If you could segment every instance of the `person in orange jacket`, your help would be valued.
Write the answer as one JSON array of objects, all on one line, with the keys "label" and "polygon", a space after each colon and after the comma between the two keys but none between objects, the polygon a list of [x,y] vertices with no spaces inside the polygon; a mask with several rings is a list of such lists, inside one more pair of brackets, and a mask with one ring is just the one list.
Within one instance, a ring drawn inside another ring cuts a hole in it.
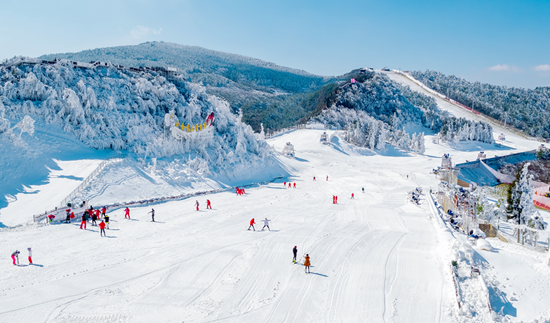
[{"label": "person in orange jacket", "polygon": [[255,226],[254,228],[255,221],[253,217],[250,221],[250,225],[248,229],[249,231],[251,226],[255,232]]},{"label": "person in orange jacket", "polygon": [[306,273],[310,273],[310,264],[311,266],[309,254],[306,254],[304,263],[305,271]]}]

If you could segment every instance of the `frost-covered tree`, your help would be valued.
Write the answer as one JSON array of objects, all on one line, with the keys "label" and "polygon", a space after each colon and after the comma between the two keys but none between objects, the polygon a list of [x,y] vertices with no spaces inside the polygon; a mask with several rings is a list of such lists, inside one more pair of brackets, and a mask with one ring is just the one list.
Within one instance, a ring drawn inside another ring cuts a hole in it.
[{"label": "frost-covered tree", "polygon": [[489,202],[485,192],[483,190],[479,195],[476,202],[476,211],[477,217],[481,220],[486,222],[487,223],[492,223],[496,218],[495,209],[493,204]]},{"label": "frost-covered tree", "polygon": [[36,121],[27,115],[19,122],[14,126],[20,129],[20,133],[19,137],[21,137],[22,133],[27,132],[31,137],[34,133],[34,122]]},{"label": "frost-covered tree", "polygon": [[512,214],[512,218],[515,218],[518,224],[527,224],[530,219],[538,216],[540,217],[539,213],[534,206],[533,199],[534,188],[532,182],[532,175],[528,174],[528,169],[529,163],[526,163],[518,174],[518,179],[513,184],[511,190],[511,200],[509,204],[509,207]]}]

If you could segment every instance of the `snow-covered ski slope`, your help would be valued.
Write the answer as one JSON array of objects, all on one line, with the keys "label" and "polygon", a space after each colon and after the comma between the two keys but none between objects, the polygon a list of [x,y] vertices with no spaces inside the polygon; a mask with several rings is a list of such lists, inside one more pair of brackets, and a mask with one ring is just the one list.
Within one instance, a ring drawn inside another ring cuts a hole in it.
[{"label": "snow-covered ski slope", "polygon": [[[449,276],[448,249],[442,248],[441,231],[424,199],[419,207],[407,201],[407,192],[420,185],[427,192],[438,180],[428,172],[440,163],[440,155],[448,152],[457,160],[474,159],[480,149],[491,155],[515,151],[508,148],[473,142],[450,146],[432,144],[430,135],[426,137],[426,155],[412,155],[390,148],[378,153],[350,146],[335,136],[328,146],[318,142],[323,130],[303,129],[273,137],[267,141],[279,152],[288,141],[294,144],[296,159],[280,158],[280,163],[292,175],[269,184],[247,188],[244,197],[225,192],[198,197],[202,210],[194,211],[195,198],[130,209],[132,220],[124,219],[122,208],[111,212],[111,223],[107,238],[101,238],[96,226],[80,231],[79,223],[12,227],[0,229],[0,322],[344,322],[488,322],[487,307],[467,284],[462,292],[469,305],[464,315],[459,315],[453,283]],[[543,307],[550,296],[550,289],[536,288],[536,294],[530,293],[536,283],[542,286],[550,285],[549,270],[534,261],[541,257],[491,241],[498,249],[491,253],[475,249],[474,259],[482,262],[482,273],[493,291],[491,295],[493,309],[512,322],[548,319]],[[97,191],[97,199],[125,201],[129,187]],[[305,274],[302,264],[305,252],[311,256],[311,274]],[[20,266],[11,265],[10,253],[21,249]],[[32,247],[35,265],[26,265],[26,247]],[[292,264],[292,248],[298,246],[299,264]],[[271,231],[260,231],[265,217],[271,220]],[[256,231],[246,231],[251,218],[257,219]],[[150,222],[150,207],[156,210],[156,223]],[[297,188],[283,187],[283,181],[297,183]],[[205,210],[206,199],[212,200],[213,210]],[[528,277],[518,271],[531,267]],[[332,204],[332,195],[338,195],[338,204]]]},{"label": "snow-covered ski slope", "polygon": [[[4,229],[0,237],[0,322],[96,322],[108,320],[126,322],[296,322],[438,322],[453,321],[452,284],[443,278],[443,267],[438,258],[436,236],[428,209],[408,204],[405,191],[433,181],[427,172],[429,157],[372,156],[368,151],[355,151],[344,143],[335,142],[335,147],[319,144],[320,130],[299,130],[273,138],[268,141],[279,151],[288,140],[295,145],[297,159],[281,159],[293,175],[271,184],[250,188],[243,197],[227,192],[200,197],[201,211],[194,211],[195,199],[154,205],[157,223],[150,222],[149,207],[131,208],[132,220],[125,220],[121,210],[113,211],[109,238],[101,238],[96,226],[80,231],[78,223]],[[305,274],[301,265],[305,252],[312,256],[311,274]],[[9,256],[16,248],[22,251],[21,266],[12,266]],[[26,247],[33,247],[35,266],[26,266]],[[293,245],[299,248],[299,265],[291,262]],[[260,231],[264,217],[271,219],[271,231]],[[248,223],[253,216],[258,223],[255,231],[247,231]],[[283,188],[283,180],[297,182],[297,188]],[[213,210],[204,210],[205,198],[212,200]],[[332,204],[332,195],[338,195],[338,204]]]},{"label": "snow-covered ski slope", "polygon": [[433,91],[426,88],[422,88],[419,84],[412,80],[412,76],[390,71],[391,72],[379,71],[385,74],[391,79],[405,86],[409,86],[411,90],[419,92],[426,95],[432,96],[436,101],[439,108],[450,113],[456,117],[476,121],[481,121],[489,123],[493,128],[495,135],[495,140],[500,133],[504,133],[507,139],[506,145],[512,142],[518,142],[520,145],[513,146],[516,148],[529,147],[529,149],[535,148],[537,142],[529,140],[515,132],[511,131],[507,128],[503,127],[501,124],[483,116],[475,114],[461,107],[443,99],[440,96],[434,95]]}]

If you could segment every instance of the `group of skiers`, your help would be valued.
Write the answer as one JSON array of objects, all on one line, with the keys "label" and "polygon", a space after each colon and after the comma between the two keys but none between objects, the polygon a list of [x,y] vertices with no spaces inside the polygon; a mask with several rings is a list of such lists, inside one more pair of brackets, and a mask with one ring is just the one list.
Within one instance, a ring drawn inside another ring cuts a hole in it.
[{"label": "group of skiers", "polygon": [[236,187],[236,194],[238,195],[242,195],[246,194],[245,190],[243,187],[242,189],[238,187]]},{"label": "group of skiers", "polygon": [[[291,188],[292,187],[292,183],[289,182],[288,184],[288,188]],[[296,188],[296,183],[293,183],[293,188]],[[286,187],[286,183],[288,182],[285,181],[283,186]]]},{"label": "group of skiers", "polygon": [[[272,220],[268,220],[266,217],[264,220],[260,220],[264,222],[264,226],[262,227],[262,231],[267,227],[270,232],[269,222]],[[250,221],[250,225],[248,229],[249,231],[251,227],[255,232],[255,230],[254,223],[256,225],[254,217]]]},{"label": "group of skiers", "polygon": [[[100,229],[100,236],[105,236],[106,238],[105,228],[109,229],[110,217],[106,212],[107,208],[105,206],[101,209],[95,209],[91,205],[90,208],[84,211],[83,215],[81,216],[81,220],[80,229],[84,228],[86,231],[87,227],[87,223],[90,218],[91,220],[91,226],[98,226]],[[70,209],[67,209],[67,218],[66,222],[70,223],[71,216]],[[125,210],[125,217],[129,218],[129,210],[127,207]],[[74,213],[72,213],[72,217],[74,218]],[[101,221],[98,225],[97,221]]]},{"label": "group of skiers", "polygon": [[[13,261],[13,265],[19,265],[19,256],[20,252],[21,251],[17,250],[11,254],[11,257]],[[28,249],[27,247],[28,253],[28,257],[29,265],[31,265],[33,264],[32,259],[32,251],[30,247]]]}]

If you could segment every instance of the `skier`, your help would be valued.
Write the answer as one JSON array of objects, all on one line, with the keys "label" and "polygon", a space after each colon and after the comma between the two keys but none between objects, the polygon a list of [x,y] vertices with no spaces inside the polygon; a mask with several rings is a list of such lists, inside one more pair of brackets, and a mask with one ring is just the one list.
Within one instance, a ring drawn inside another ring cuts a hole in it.
[{"label": "skier", "polygon": [[337,201],[338,197],[336,195],[335,197],[335,204],[337,204]]},{"label": "skier", "polygon": [[95,210],[96,219],[99,220],[100,218],[100,210],[98,209]]},{"label": "skier", "polygon": [[316,181],[316,177],[314,175],[313,180],[314,181]]},{"label": "skier", "polygon": [[54,218],[56,217],[53,215],[49,215],[48,218],[49,223],[52,223]]},{"label": "skier", "polygon": [[292,249],[293,253],[293,261],[296,265],[297,262],[296,260],[297,254],[297,246],[294,246],[293,251]]},{"label": "skier", "polygon": [[109,229],[109,216],[107,215],[104,216],[106,228]]},{"label": "skier", "polygon": [[105,236],[106,238],[105,227],[105,223],[103,221],[103,219],[99,225],[100,231],[100,236]]},{"label": "skier", "polygon": [[328,181],[328,176],[326,176],[326,181]]},{"label": "skier", "polygon": [[93,212],[92,217],[92,226],[97,226],[96,220],[98,219],[97,213],[99,212]]},{"label": "skier", "polygon": [[270,220],[269,221],[266,217],[264,221],[263,219],[264,225],[262,228],[262,232],[266,226],[270,232],[269,222]]},{"label": "skier", "polygon": [[365,191],[363,186],[362,191],[363,194]]},{"label": "skier", "polygon": [[70,214],[71,209],[66,209],[66,218],[65,223],[70,223],[71,221],[71,212]]},{"label": "skier", "polygon": [[102,217],[105,217],[106,211],[106,207],[105,205],[102,209]]},{"label": "skier", "polygon": [[17,265],[19,265],[19,260],[18,256],[20,252],[17,249],[15,252],[11,254],[11,257],[13,261],[13,265],[16,265],[16,258],[17,260]]},{"label": "skier", "polygon": [[293,187],[296,188],[296,183],[293,183]]},{"label": "skier", "polygon": [[333,204],[335,204],[335,196],[333,194]]},{"label": "skier", "polygon": [[309,254],[306,254],[304,264],[306,273],[310,273],[310,269],[309,268],[311,264],[310,263],[310,259]]},{"label": "skier", "polygon": [[131,219],[130,218],[130,211],[128,207],[125,209],[125,218]]},{"label": "skier", "polygon": [[250,225],[248,229],[249,231],[251,226],[255,232],[255,226],[254,228],[255,221],[253,217],[250,221]]},{"label": "skier", "polygon": [[237,186],[236,188],[236,194],[239,195],[240,195],[240,190]]},{"label": "skier", "polygon": [[196,210],[199,211],[199,203],[197,199],[195,204],[196,206]]},{"label": "skier", "polygon": [[31,265],[33,264],[32,259],[32,251],[30,247],[26,249],[28,250],[28,256],[29,264]]},{"label": "skier", "polygon": [[152,222],[155,222],[154,218],[155,212],[153,208],[152,211],[151,211],[147,213],[151,213],[152,217]]},{"label": "skier", "polygon": [[354,193],[351,194],[351,199],[354,199]]},{"label": "skier", "polygon": [[291,188],[291,183],[289,181],[289,186],[287,187]]},{"label": "skier", "polygon": [[211,208],[211,204],[210,200],[207,199],[207,209],[213,209]]},{"label": "skier", "polygon": [[74,212],[71,212],[70,217],[72,219],[76,218],[75,217]]},{"label": "skier", "polygon": [[286,181],[285,181],[283,186],[286,187]]},{"label": "skier", "polygon": [[81,218],[81,223],[80,228],[81,230],[83,225],[85,230],[86,228],[87,222],[87,218],[86,216],[87,212],[84,212],[84,213]]}]

